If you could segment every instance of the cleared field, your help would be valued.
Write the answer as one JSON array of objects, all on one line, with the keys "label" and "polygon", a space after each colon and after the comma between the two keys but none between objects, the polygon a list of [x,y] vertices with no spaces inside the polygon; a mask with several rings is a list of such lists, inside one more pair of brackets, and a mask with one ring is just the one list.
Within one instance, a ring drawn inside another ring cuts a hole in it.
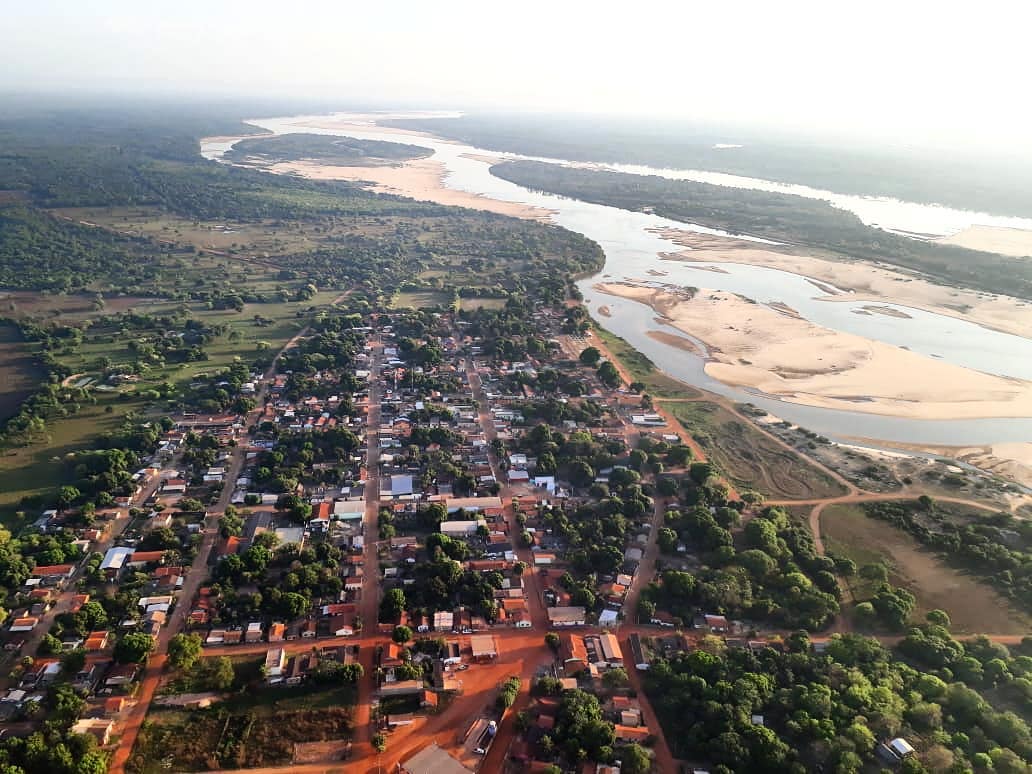
[{"label": "cleared field", "polygon": [[398,309],[407,308],[415,309],[442,306],[448,306],[451,302],[451,296],[442,292],[432,290],[403,291],[396,295],[391,304],[392,308]]},{"label": "cleared field", "polygon": [[[294,762],[295,746],[313,742],[344,741],[350,737],[352,729],[350,708],[341,705],[353,702],[353,697],[344,695],[339,691],[325,691],[321,694],[333,694],[332,700],[302,709],[283,709],[272,695],[265,697],[267,704],[256,704],[243,711],[219,704],[208,710],[184,711],[152,711],[127,766],[129,772],[190,771],[246,767],[285,766]],[[278,689],[266,689],[265,694],[273,694]],[[331,746],[338,750],[343,744]]]},{"label": "cleared field", "polygon": [[673,378],[658,370],[653,362],[623,339],[613,334],[596,324],[594,331],[606,347],[620,362],[635,379],[645,384],[647,393],[656,398],[683,399],[692,399],[702,397],[702,393],[688,385]]},{"label": "cleared field", "polygon": [[459,309],[466,311],[471,311],[480,308],[490,310],[503,308],[506,302],[506,299],[478,298],[462,298],[459,302]]},{"label": "cleared field", "polygon": [[[922,619],[928,610],[943,609],[951,616],[953,632],[960,634],[1025,634],[1032,631],[1032,617],[1014,609],[1004,597],[976,578],[949,566],[907,534],[885,522],[868,517],[859,505],[833,505],[824,509],[821,515],[821,533],[828,551],[849,557],[859,565],[882,562],[889,566],[889,581],[894,585],[906,588],[914,594],[917,602],[914,619]],[[859,601],[868,598],[871,591],[869,583],[858,577],[849,580],[854,595]]]},{"label": "cleared field", "polygon": [[17,413],[22,402],[31,394],[43,373],[36,363],[32,354],[15,326],[0,324],[0,396],[0,423]]},{"label": "cleared field", "polygon": [[800,455],[781,446],[717,404],[708,401],[678,402],[663,403],[663,407],[676,417],[687,431],[694,437],[718,467],[739,490],[750,489],[759,492],[772,499],[812,499],[837,496],[845,493],[844,488],[825,473],[812,465]]}]

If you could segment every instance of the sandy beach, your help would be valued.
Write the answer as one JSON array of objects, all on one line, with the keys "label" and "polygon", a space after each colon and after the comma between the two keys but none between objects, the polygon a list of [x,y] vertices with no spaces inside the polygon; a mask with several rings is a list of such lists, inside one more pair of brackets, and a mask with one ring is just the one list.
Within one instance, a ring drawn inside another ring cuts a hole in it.
[{"label": "sandy beach", "polygon": [[[663,259],[706,263],[721,262],[740,263],[773,268],[811,278],[818,289],[834,293],[824,299],[831,303],[839,301],[866,301],[898,304],[958,318],[996,330],[1032,339],[1032,303],[1006,296],[996,296],[976,291],[939,285],[886,266],[865,261],[836,261],[779,251],[742,240],[697,234],[680,230],[668,229],[657,232],[690,250],[663,255]],[[880,313],[885,312],[868,307],[869,311]]]},{"label": "sandy beach", "polygon": [[706,373],[727,384],[754,389],[783,400],[825,408],[920,419],[964,419],[1032,416],[1032,382],[988,375],[848,333],[829,330],[770,306],[757,304],[732,293],[700,289],[693,298],[669,290],[618,283],[602,283],[595,286],[597,291],[645,303],[670,324],[702,341],[711,351]]},{"label": "sandy beach", "polygon": [[464,153],[460,157],[482,162],[491,166],[501,163],[507,160],[507,159],[501,156],[488,155],[484,154]]},{"label": "sandy beach", "polygon": [[548,221],[550,211],[525,205],[495,200],[471,193],[449,189],[442,184],[445,173],[444,165],[432,159],[411,160],[397,166],[377,166],[371,167],[326,165],[313,161],[278,162],[265,167],[269,172],[297,175],[312,179],[358,181],[368,183],[370,190],[403,196],[444,205],[464,207],[521,218]]},{"label": "sandy beach", "polygon": [[[335,118],[331,117],[322,117],[309,120],[303,120],[291,123],[293,126],[322,129],[337,130],[353,129],[367,131],[374,129],[378,132],[388,134],[396,134],[400,136],[419,137],[428,137],[427,132],[390,126],[384,126],[377,123],[390,117],[385,115],[369,113],[370,114],[349,114]],[[454,142],[445,138],[438,138],[434,137],[439,141],[454,144]]]},{"label": "sandy beach", "polygon": [[954,235],[936,240],[940,243],[993,252],[1012,257],[1032,257],[1032,231],[1020,229],[975,225],[967,228]]}]

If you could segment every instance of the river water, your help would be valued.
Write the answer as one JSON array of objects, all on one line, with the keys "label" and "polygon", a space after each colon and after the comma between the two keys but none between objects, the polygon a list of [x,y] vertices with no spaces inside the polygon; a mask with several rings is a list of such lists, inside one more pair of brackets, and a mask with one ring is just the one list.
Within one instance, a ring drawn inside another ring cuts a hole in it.
[{"label": "river water", "polygon": [[[779,270],[732,263],[707,263],[727,273],[715,273],[691,264],[660,260],[659,255],[684,249],[653,231],[668,228],[717,235],[725,232],[660,217],[533,191],[490,175],[487,163],[466,156],[499,154],[423,135],[401,135],[376,128],[321,129],[298,125],[324,116],[255,119],[248,122],[274,133],[301,132],[407,143],[429,148],[446,170],[445,186],[498,200],[534,206],[552,211],[552,222],[596,240],[606,253],[606,265],[601,274],[578,283],[594,316],[653,360],[670,375],[738,401],[749,401],[775,415],[834,438],[861,437],[895,442],[943,445],[969,445],[1032,440],[1032,418],[933,421],[886,417],[858,412],[809,407],[722,384],[706,375],[703,358],[650,338],[646,331],[660,329],[683,336],[678,330],[657,323],[652,309],[632,301],[601,294],[591,288],[602,277],[613,280],[649,278],[649,269],[663,271],[662,283],[722,289],[762,302],[781,301],[816,324],[877,340],[980,371],[1032,380],[1032,340],[991,330],[962,320],[898,305],[878,303],[906,313],[910,319],[855,312],[871,302],[821,301],[827,295],[804,277]],[[841,196],[834,204],[855,211],[876,206],[882,227],[917,233],[950,233],[971,224],[1012,225],[1021,220],[888,200]],[[622,171],[694,179],[715,173],[607,165]],[[203,143],[202,155],[217,160],[234,142]],[[721,183],[740,187],[779,186],[783,184],[739,178]],[[598,314],[599,305],[609,306],[613,317],[606,318]],[[811,190],[815,199],[834,193]],[[551,163],[571,163],[560,159],[537,158]],[[735,235],[737,239],[765,240]]]}]

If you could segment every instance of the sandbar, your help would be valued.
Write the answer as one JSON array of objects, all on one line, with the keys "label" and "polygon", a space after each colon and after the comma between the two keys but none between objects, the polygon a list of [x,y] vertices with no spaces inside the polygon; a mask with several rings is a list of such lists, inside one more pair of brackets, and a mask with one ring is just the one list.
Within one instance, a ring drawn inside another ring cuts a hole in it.
[{"label": "sandbar", "polygon": [[662,343],[697,354],[701,354],[699,350],[692,341],[676,334],[665,331],[650,330],[645,332],[649,337]]},{"label": "sandbar", "polygon": [[[338,117],[322,117],[309,120],[303,120],[291,123],[292,126],[333,130],[344,130],[351,129],[366,132],[373,130],[379,133],[400,135],[426,138],[432,135],[428,132],[391,126],[379,125],[378,121],[391,119],[391,116],[375,114],[349,114]],[[434,141],[458,144],[451,140],[434,136]]]},{"label": "sandbar", "polygon": [[[663,229],[661,235],[688,249],[684,252],[663,254],[665,259],[707,263],[719,262],[748,264],[786,271],[808,278],[818,291],[827,292],[821,299],[830,303],[864,301],[891,303],[962,319],[995,330],[1032,339],[1032,303],[1012,297],[937,284],[894,267],[861,260],[839,261],[773,249],[743,240],[700,234],[674,229]],[[835,292],[835,287],[846,292]]]},{"label": "sandbar", "polygon": [[973,225],[953,235],[935,240],[941,243],[991,252],[1015,258],[1032,257],[1032,230],[977,225]]},{"label": "sandbar", "polygon": [[1032,416],[1032,382],[985,374],[846,332],[834,331],[729,292],[699,289],[693,298],[661,288],[609,282],[595,285],[595,290],[644,303],[678,329],[702,341],[711,352],[705,372],[728,385],[750,388],[782,400],[819,407],[881,415],[931,420],[1024,417]]},{"label": "sandbar", "polygon": [[542,221],[549,221],[550,211],[522,204],[495,200],[475,194],[446,188],[443,182],[446,170],[441,162],[425,158],[408,161],[398,166],[333,166],[314,161],[301,161],[281,162],[269,165],[266,169],[271,172],[322,180],[343,180],[367,183],[370,190],[403,196],[444,205],[464,207],[516,217]]}]

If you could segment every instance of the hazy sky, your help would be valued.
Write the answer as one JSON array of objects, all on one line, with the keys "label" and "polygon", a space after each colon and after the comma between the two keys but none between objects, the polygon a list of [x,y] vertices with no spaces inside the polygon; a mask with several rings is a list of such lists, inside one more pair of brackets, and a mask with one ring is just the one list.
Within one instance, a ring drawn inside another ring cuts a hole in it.
[{"label": "hazy sky", "polygon": [[801,2],[761,0],[717,2],[573,2],[566,0],[503,2],[282,1],[4,0],[0,15],[0,90],[172,91],[199,94],[294,95],[463,108],[480,107],[646,113],[844,129],[935,142],[959,136],[989,142],[1029,142],[1028,41],[1032,13],[1026,1],[957,3],[891,0]]}]

